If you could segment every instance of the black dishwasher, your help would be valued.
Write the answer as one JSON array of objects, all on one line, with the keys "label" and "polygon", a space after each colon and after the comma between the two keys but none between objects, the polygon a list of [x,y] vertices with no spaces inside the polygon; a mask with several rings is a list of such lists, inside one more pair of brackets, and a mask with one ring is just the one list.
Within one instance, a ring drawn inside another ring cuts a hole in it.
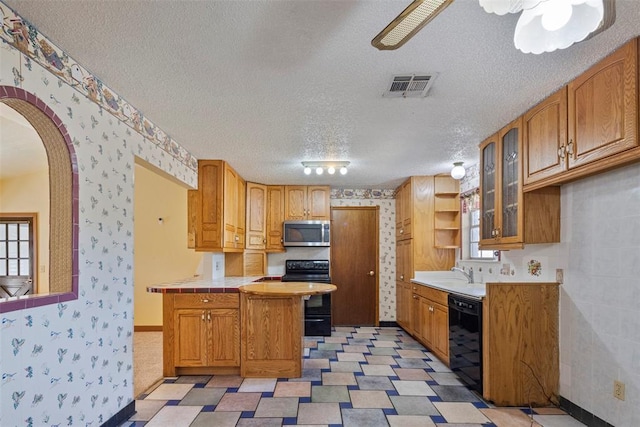
[{"label": "black dishwasher", "polygon": [[469,387],[482,395],[483,390],[482,381],[482,300],[455,294],[449,294],[448,300],[449,312],[449,347],[450,369],[458,375],[461,380]]}]

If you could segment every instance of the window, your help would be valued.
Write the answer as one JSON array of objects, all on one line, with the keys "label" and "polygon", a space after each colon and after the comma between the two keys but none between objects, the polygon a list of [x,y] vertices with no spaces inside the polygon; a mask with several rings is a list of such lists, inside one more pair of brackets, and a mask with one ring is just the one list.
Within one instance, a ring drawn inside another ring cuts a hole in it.
[{"label": "window", "polygon": [[0,297],[20,296],[34,293],[34,263],[35,252],[34,229],[35,215],[27,217],[0,217]]},{"label": "window", "polygon": [[479,250],[480,232],[480,209],[469,210],[469,259],[496,260],[496,257],[493,250]]}]

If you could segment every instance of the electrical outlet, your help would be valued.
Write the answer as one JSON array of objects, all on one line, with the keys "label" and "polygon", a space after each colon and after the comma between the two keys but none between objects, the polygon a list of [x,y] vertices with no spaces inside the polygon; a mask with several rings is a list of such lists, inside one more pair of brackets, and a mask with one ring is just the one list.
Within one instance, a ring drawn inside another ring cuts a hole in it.
[{"label": "electrical outlet", "polygon": [[220,269],[220,261],[216,261],[215,264],[215,271],[219,271]]},{"label": "electrical outlet", "polygon": [[563,284],[563,269],[556,269],[556,282],[560,284]]},{"label": "electrical outlet", "polygon": [[620,400],[625,400],[625,385],[624,383],[620,381],[614,380],[613,395],[616,398]]}]

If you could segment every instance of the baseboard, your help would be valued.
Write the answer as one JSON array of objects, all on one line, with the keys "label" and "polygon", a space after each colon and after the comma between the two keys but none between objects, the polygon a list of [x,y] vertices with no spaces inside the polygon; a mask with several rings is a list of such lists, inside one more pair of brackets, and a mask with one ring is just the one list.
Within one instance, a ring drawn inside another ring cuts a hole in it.
[{"label": "baseboard", "polygon": [[117,427],[122,425],[126,421],[133,415],[135,414],[135,400],[127,405],[121,410],[108,420],[100,426],[103,427]]},{"label": "baseboard", "polygon": [[572,417],[586,425],[588,427],[614,427],[613,425],[605,421],[575,404],[564,397],[560,396],[559,398],[560,408],[572,416]]},{"label": "baseboard", "polygon": [[134,326],[134,332],[162,332],[163,330],[163,326],[161,325],[158,326],[154,325],[142,325],[140,326]]},{"label": "baseboard", "polygon": [[379,326],[382,327],[398,327],[398,325],[396,321],[379,321]]}]

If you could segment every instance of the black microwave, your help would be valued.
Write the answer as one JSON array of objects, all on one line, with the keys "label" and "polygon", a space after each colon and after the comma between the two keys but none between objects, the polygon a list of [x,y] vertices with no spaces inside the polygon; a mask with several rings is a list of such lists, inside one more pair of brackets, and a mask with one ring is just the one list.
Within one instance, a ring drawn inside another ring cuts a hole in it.
[{"label": "black microwave", "polygon": [[283,222],[283,246],[314,246],[318,247],[325,246],[330,246],[330,221],[326,220],[288,220]]}]

